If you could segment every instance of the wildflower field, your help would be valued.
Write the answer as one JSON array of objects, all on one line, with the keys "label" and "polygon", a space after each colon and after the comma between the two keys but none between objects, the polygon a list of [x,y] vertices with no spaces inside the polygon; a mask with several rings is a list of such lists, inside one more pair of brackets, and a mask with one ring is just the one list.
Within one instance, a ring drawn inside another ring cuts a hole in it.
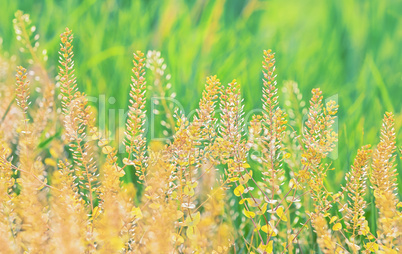
[{"label": "wildflower field", "polygon": [[374,1],[262,0],[128,0],[16,1],[2,0],[0,10],[0,253],[320,253],[402,253],[402,46],[402,2],[395,0]]}]

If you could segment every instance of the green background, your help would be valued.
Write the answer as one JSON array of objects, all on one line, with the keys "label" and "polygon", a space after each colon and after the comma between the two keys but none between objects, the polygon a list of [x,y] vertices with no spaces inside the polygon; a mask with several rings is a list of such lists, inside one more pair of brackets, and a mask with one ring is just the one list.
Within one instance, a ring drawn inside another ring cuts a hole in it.
[{"label": "green background", "polygon": [[109,0],[65,1],[21,1],[1,0],[0,17],[0,35],[3,39],[3,51],[19,55],[19,45],[14,34],[12,22],[16,10],[20,9],[29,14],[40,35],[40,49],[47,49],[49,57],[47,64],[51,74],[56,76],[59,41],[59,36],[67,25],[74,32],[75,61],[79,87],[88,94],[96,97],[100,94],[117,99],[116,103],[106,105],[108,109],[126,109],[132,64],[132,53],[137,50],[160,50],[167,64],[167,73],[171,74],[172,90],[187,112],[196,108],[207,76],[217,74],[224,84],[236,78],[241,85],[246,112],[261,107],[261,65],[263,49],[271,48],[276,52],[278,83],[279,87],[287,80],[293,80],[298,83],[305,100],[309,99],[311,88],[321,87],[326,97],[338,96],[339,110],[339,156],[334,165],[338,170],[330,172],[335,189],[339,186],[359,147],[368,143],[376,144],[379,140],[379,132],[384,111],[393,111],[396,115],[396,128],[401,128],[402,62],[402,0],[365,1],[348,0],[304,1],[251,0],[201,1],[180,0],[168,1],[157,0],[139,1]]}]

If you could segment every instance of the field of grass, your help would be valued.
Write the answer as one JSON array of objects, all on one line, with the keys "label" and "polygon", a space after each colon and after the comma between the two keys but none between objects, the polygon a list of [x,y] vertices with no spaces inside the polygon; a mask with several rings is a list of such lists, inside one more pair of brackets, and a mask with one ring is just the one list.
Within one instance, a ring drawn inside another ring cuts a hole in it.
[{"label": "field of grass", "polygon": [[[333,167],[338,170],[328,172],[326,186],[331,191],[339,191],[341,184],[345,184],[344,176],[349,170],[358,148],[366,144],[378,144],[383,113],[391,110],[395,115],[396,140],[402,140],[402,8],[402,1],[394,0],[374,1],[352,0],[337,0],[321,1],[317,0],[289,1],[267,0],[173,0],[165,1],[155,0],[131,1],[127,0],[7,1],[1,2],[0,19],[1,54],[16,55],[23,66],[25,59],[13,29],[14,14],[18,9],[29,15],[40,37],[40,52],[46,48],[48,56],[46,67],[53,76],[57,75],[58,53],[61,34],[67,26],[74,32],[74,57],[78,88],[97,100],[93,104],[108,128],[112,125],[109,121],[124,122],[117,114],[118,110],[127,108],[130,88],[132,53],[138,51],[159,50],[167,66],[165,74],[170,74],[171,92],[175,94],[186,115],[197,107],[204,87],[206,76],[217,75],[224,85],[236,79],[240,85],[246,113],[261,107],[262,74],[261,64],[263,50],[271,48],[275,53],[280,103],[286,104],[282,91],[285,81],[296,81],[307,107],[312,88],[320,87],[325,97],[335,99],[339,105],[338,121],[335,127],[338,133],[337,155],[332,158]],[[117,125],[111,134],[112,138],[125,127]],[[398,188],[402,191],[402,174],[398,174]],[[156,124],[156,131],[160,136],[163,128]],[[99,103],[100,98],[106,98],[104,105]],[[401,172],[402,167],[400,162],[396,171]],[[115,118],[107,112],[115,112]]]}]

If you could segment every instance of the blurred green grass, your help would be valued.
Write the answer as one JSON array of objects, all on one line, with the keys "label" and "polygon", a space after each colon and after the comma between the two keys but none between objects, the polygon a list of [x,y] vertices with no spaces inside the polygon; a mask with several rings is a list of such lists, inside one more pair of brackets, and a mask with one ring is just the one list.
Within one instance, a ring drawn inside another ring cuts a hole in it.
[{"label": "blurred green grass", "polygon": [[[331,172],[330,178],[334,183],[332,187],[337,190],[358,148],[366,143],[378,143],[382,116],[385,111],[395,111],[397,129],[401,129],[402,63],[402,0],[369,1],[357,0],[330,0],[326,1],[310,0],[299,1],[259,0],[203,0],[199,1],[181,0],[164,1],[154,0],[135,1],[121,0],[23,1],[4,1],[0,10],[0,35],[3,39],[3,49],[17,55],[19,47],[14,35],[12,23],[15,11],[20,9],[29,14],[41,37],[41,49],[47,48],[49,56],[48,68],[56,76],[59,42],[59,35],[67,25],[75,33],[75,60],[79,87],[91,96],[102,94],[118,99],[115,104],[107,104],[107,109],[127,108],[127,98],[130,82],[132,53],[136,50],[146,51],[152,49],[161,51],[167,65],[167,72],[172,75],[171,82],[179,100],[187,112],[196,108],[206,76],[217,74],[224,84],[236,78],[241,85],[247,111],[261,107],[261,63],[263,49],[272,48],[276,53],[278,81],[280,87],[285,80],[293,80],[298,83],[305,100],[309,99],[311,88],[321,87],[325,96],[337,95],[340,107],[339,116],[339,157],[334,162],[334,167],[341,170]],[[402,138],[400,130],[397,138]],[[400,177],[400,191],[402,186]]]}]

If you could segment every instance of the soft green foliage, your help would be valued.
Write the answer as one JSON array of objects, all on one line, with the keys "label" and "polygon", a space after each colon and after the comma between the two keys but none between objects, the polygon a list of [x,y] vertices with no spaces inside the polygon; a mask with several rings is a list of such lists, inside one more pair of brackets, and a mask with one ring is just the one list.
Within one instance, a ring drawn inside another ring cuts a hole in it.
[{"label": "soft green foliage", "polygon": [[[340,104],[344,109],[340,113],[340,130],[345,138],[340,137],[341,147],[350,144],[351,140],[345,137],[356,136],[356,143],[363,146],[362,137],[345,131],[355,126],[369,134],[365,141],[374,141],[372,126],[381,120],[382,111],[399,111],[402,105],[399,99],[401,76],[402,52],[400,48],[402,41],[402,21],[399,14],[402,10],[402,3],[396,0],[374,1],[311,1],[264,1],[260,0],[200,1],[177,0],[173,1],[139,1],[117,0],[98,1],[94,0],[80,1],[3,1],[0,13],[0,35],[3,39],[4,49],[14,53],[19,46],[16,42],[11,23],[17,9],[29,13],[41,36],[41,47],[49,50],[49,66],[55,66],[57,57],[58,35],[67,25],[76,33],[76,61],[81,63],[78,81],[91,96],[102,93],[119,98],[128,94],[129,86],[126,77],[130,76],[129,59],[134,50],[155,49],[161,51],[166,60],[174,89],[186,109],[193,109],[197,106],[194,97],[201,94],[205,76],[215,74],[221,77],[235,77],[243,85],[243,95],[246,100],[246,110],[258,107],[261,102],[254,100],[261,88],[260,55],[263,49],[270,48],[277,52],[276,59],[280,63],[277,67],[278,83],[291,79],[296,81],[302,89],[302,93],[307,96],[312,88],[318,86],[329,95],[339,94]],[[125,108],[126,99],[118,101],[109,107]],[[363,115],[363,111],[372,113]],[[221,80],[228,83],[232,80]]]}]

